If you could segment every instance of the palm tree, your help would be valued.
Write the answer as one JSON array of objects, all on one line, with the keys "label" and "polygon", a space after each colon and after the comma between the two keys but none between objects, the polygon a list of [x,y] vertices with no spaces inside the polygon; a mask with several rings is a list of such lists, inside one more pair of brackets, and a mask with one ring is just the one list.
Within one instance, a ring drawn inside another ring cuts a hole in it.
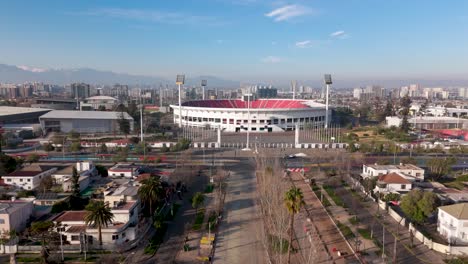
[{"label": "palm tree", "polygon": [[294,216],[299,212],[302,205],[304,205],[303,195],[302,191],[298,188],[294,187],[290,188],[285,194],[284,200],[285,204],[286,207],[291,216],[290,221],[289,234],[288,255],[288,264],[290,263],[291,248],[293,232],[294,222]]},{"label": "palm tree", "polygon": [[162,192],[162,188],[160,179],[157,177],[151,177],[147,179],[146,179],[141,182],[142,184],[138,191],[140,198],[145,204],[149,202],[150,212],[152,215],[153,211],[153,202],[157,202]]},{"label": "palm tree", "polygon": [[86,209],[85,221],[86,225],[98,228],[99,240],[99,244],[102,245],[102,232],[101,234],[102,227],[106,227],[111,224],[114,217],[110,207],[102,201],[94,201],[87,205],[85,211]]}]

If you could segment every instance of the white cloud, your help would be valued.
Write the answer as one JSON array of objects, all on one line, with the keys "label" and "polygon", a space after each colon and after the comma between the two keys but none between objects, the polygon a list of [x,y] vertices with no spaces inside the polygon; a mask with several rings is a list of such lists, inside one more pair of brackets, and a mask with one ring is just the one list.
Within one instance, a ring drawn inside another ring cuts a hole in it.
[{"label": "white cloud", "polygon": [[145,21],[169,24],[204,24],[215,25],[222,24],[219,20],[213,17],[207,16],[194,15],[177,12],[171,12],[156,10],[134,9],[110,8],[102,8],[100,9],[91,10],[82,14],[93,16],[105,16],[115,18],[135,20]]},{"label": "white cloud", "polygon": [[276,22],[286,21],[290,19],[312,13],[314,11],[313,10],[307,7],[299,5],[287,5],[273,10],[265,15],[265,16],[273,18]]},{"label": "white cloud", "polygon": [[267,63],[277,63],[282,61],[281,58],[274,56],[268,56],[264,58],[263,57],[262,62]]},{"label": "white cloud", "polygon": [[330,37],[342,39],[345,39],[349,37],[349,36],[345,31],[339,30],[341,31],[337,31],[330,34]]},{"label": "white cloud", "polygon": [[315,43],[313,41],[309,40],[304,40],[306,41],[300,41],[295,43],[295,46],[299,48],[307,48],[312,47]]},{"label": "white cloud", "polygon": [[36,72],[34,73],[46,72],[47,70],[47,69],[31,67],[23,65],[18,66],[16,67],[25,71]]}]

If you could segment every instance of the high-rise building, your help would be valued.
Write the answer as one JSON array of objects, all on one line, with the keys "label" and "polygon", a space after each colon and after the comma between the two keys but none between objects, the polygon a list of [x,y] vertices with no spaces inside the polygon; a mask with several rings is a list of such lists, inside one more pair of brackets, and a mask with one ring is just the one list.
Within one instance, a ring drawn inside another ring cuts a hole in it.
[{"label": "high-rise building", "polygon": [[263,88],[257,88],[256,93],[257,94],[257,98],[276,98],[277,96],[277,89],[275,88],[261,87]]},{"label": "high-rise building", "polygon": [[72,84],[71,85],[71,97],[74,98],[82,99],[87,98],[91,96],[91,91],[90,86],[89,84],[81,83],[74,83]]}]

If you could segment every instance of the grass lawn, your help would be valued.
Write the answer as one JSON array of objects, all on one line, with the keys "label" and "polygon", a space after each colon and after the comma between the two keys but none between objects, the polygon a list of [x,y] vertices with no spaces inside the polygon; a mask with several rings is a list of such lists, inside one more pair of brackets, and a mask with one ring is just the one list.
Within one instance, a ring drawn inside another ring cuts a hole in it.
[{"label": "grass lawn", "polygon": [[347,239],[355,237],[355,236],[351,229],[346,225],[341,223],[342,222],[337,221],[336,223],[338,227],[342,233],[345,237]]},{"label": "grass lawn", "polygon": [[212,184],[208,184],[205,188],[204,193],[212,193],[214,189],[214,185]]},{"label": "grass lawn", "polygon": [[274,252],[282,254],[286,254],[288,251],[289,244],[288,240],[284,238],[280,239],[280,238],[274,235],[268,235],[268,240],[271,248]]},{"label": "grass lawn", "polygon": [[324,189],[335,203],[335,204],[339,206],[346,207],[342,199],[335,193],[335,189],[333,187],[329,186],[323,186]]},{"label": "grass lawn", "polygon": [[200,209],[197,213],[194,224],[193,225],[192,229],[195,230],[200,230],[202,226],[204,218],[205,210],[206,209]]},{"label": "grass lawn", "polygon": [[324,207],[327,207],[331,205],[331,204],[327,198],[323,195],[322,197],[321,193],[322,195],[322,192],[318,186],[314,186],[312,189],[318,198],[319,199],[323,198],[322,199],[322,203]]},{"label": "grass lawn", "polygon": [[352,216],[349,220],[349,221],[352,225],[356,225],[360,222],[359,218],[358,218],[354,216]]},{"label": "grass lawn", "polygon": [[362,229],[360,228],[357,230],[358,232],[361,236],[362,237],[366,239],[371,239],[371,233],[369,229]]}]

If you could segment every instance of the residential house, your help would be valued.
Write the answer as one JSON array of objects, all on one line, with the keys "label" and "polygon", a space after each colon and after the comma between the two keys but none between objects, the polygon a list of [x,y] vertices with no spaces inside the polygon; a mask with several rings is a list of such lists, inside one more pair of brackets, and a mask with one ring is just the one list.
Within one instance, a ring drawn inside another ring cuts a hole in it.
[{"label": "residential house", "polygon": [[9,174],[2,176],[4,183],[10,185],[27,190],[32,190],[36,189],[44,178],[52,175],[58,168],[54,167],[35,164],[13,172]]},{"label": "residential house", "polygon": [[115,177],[135,178],[136,177],[140,174],[140,167],[136,165],[130,164],[117,164],[112,167],[108,169],[108,176]]},{"label": "residential house", "polygon": [[381,193],[385,194],[390,193],[398,193],[400,194],[409,192],[412,188],[412,182],[405,178],[402,174],[396,173],[390,173],[388,174],[379,176],[376,186],[374,190],[375,193]]},{"label": "residential house", "polygon": [[33,212],[33,206],[32,202],[19,200],[12,198],[12,200],[0,200],[0,231],[4,234],[9,234],[10,231],[14,230],[17,232],[22,232],[26,227],[30,220],[31,216]]},{"label": "residential house", "polygon": [[468,243],[468,203],[460,203],[456,204],[438,207],[438,224],[437,229],[440,234],[447,239],[448,243],[455,245],[458,243]]},{"label": "residential house", "polygon": [[[80,191],[82,191],[88,187],[90,183],[91,179],[90,178],[98,175],[98,172],[94,165],[92,161],[78,161],[75,167],[79,175],[79,181]],[[72,181],[73,169],[74,166],[68,166],[54,173],[52,176],[58,184],[62,184],[62,188],[64,192],[71,192],[73,187]]]},{"label": "residential house", "polygon": [[110,204],[108,205],[112,208],[119,205],[119,204],[124,203],[131,201],[136,201],[139,199],[138,192],[139,187],[135,186],[127,185],[123,185],[119,186],[114,186],[107,188],[104,192],[104,202]]},{"label": "residential house", "polygon": [[70,196],[66,195],[60,195],[57,193],[52,192],[48,192],[46,193],[38,193],[33,201],[34,205],[43,206],[51,206],[58,202],[65,201]]},{"label": "residential house", "polygon": [[[111,248],[128,243],[138,238],[140,232],[139,213],[140,203],[138,200],[125,202],[112,207],[111,211],[115,217],[109,226],[102,228],[102,235],[103,245],[106,247]],[[94,227],[86,225],[85,220],[86,211],[66,211],[51,219],[55,223],[61,222],[63,229],[62,234],[65,240],[65,243],[75,244],[79,244],[86,239],[88,245],[98,245],[99,241],[98,229]]]},{"label": "residential house", "polygon": [[392,173],[398,173],[402,175],[407,179],[411,181],[424,181],[424,176],[425,170],[412,164],[405,164],[401,163],[398,165],[382,165],[374,164],[368,165],[364,164],[363,169],[361,175],[363,178],[376,177]]}]

